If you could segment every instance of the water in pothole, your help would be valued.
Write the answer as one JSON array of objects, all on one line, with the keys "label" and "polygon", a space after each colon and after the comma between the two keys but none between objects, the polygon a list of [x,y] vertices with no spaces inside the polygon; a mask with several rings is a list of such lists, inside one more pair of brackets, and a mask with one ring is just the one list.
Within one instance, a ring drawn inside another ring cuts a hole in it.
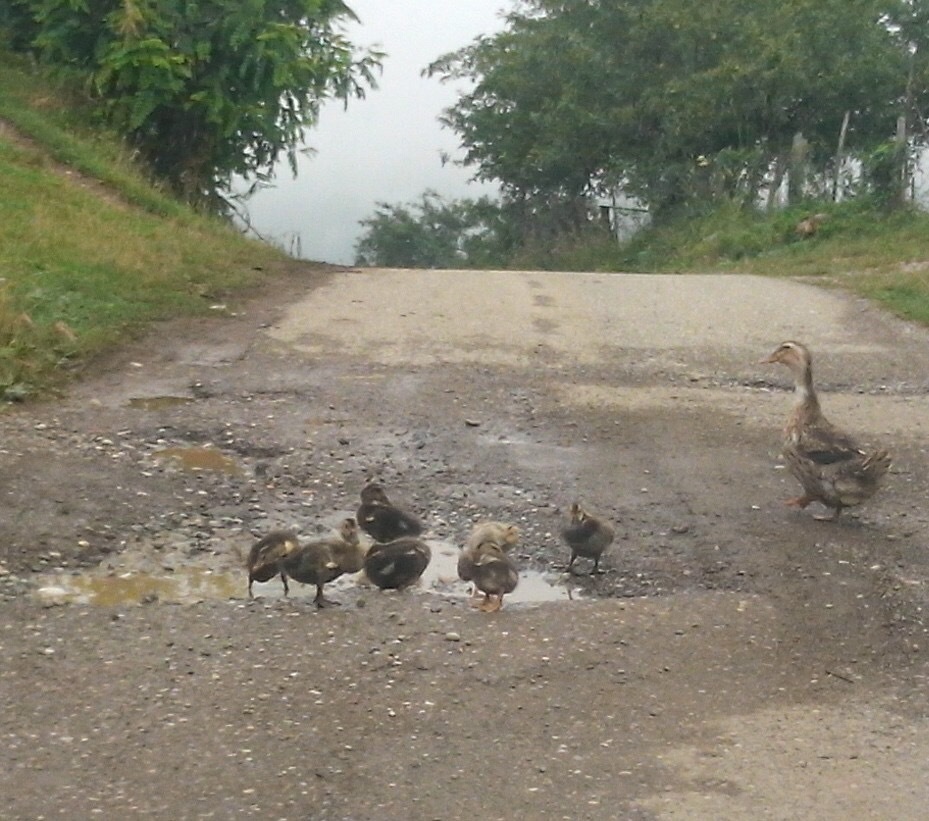
[{"label": "water in pothole", "polygon": [[192,471],[201,470],[213,471],[233,475],[239,475],[243,473],[243,468],[237,461],[215,448],[202,446],[184,446],[182,447],[170,447],[155,451],[151,454],[157,459],[171,461],[183,469]]},{"label": "water in pothole", "polygon": [[190,404],[195,400],[191,397],[164,395],[166,396],[133,397],[128,400],[129,407],[136,409],[152,411],[168,409],[182,405]]},{"label": "water in pothole", "polygon": [[[107,606],[161,602],[187,604],[207,600],[247,599],[247,575],[244,568],[235,570],[225,568],[218,570],[188,565],[177,566],[171,572],[150,570],[144,560],[127,554],[119,565],[87,572],[47,574],[40,578],[35,596],[46,604],[87,604]],[[583,596],[570,576],[520,567],[519,583],[515,591],[506,597],[506,605],[526,605],[579,599]],[[448,542],[429,540],[433,559],[414,590],[422,593],[457,598],[467,598],[471,590],[457,576],[458,548]],[[371,592],[376,591],[360,573],[340,578],[324,587],[328,599],[347,602],[356,588]],[[253,584],[255,598],[275,599],[283,598],[283,587],[279,576],[267,582]],[[290,599],[310,601],[316,594],[315,587],[290,580]]]}]

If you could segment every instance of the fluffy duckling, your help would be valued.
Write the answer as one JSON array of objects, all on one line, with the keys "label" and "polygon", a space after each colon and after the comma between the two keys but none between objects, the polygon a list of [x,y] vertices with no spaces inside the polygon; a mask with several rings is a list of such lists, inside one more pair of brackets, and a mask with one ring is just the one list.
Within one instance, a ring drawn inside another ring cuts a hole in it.
[{"label": "fluffy duckling", "polygon": [[571,573],[575,561],[579,556],[593,560],[594,564],[591,573],[596,574],[600,573],[599,566],[600,559],[605,550],[611,545],[614,539],[614,530],[607,522],[589,513],[581,507],[576,501],[570,508],[570,523],[562,532],[562,537],[571,550],[571,556],[567,569]]},{"label": "fluffy duckling", "polygon": [[414,515],[392,504],[381,485],[371,482],[364,486],[361,491],[361,503],[356,513],[356,519],[359,526],[377,542],[384,543],[405,537],[417,537],[425,530],[422,522]]},{"label": "fluffy duckling", "polygon": [[416,538],[406,537],[372,545],[365,556],[364,569],[369,580],[381,589],[402,589],[416,582],[423,574],[431,559],[431,548],[424,542]]},{"label": "fluffy duckling", "polygon": [[473,583],[475,596],[478,592],[484,593],[484,599],[476,605],[484,612],[493,612],[502,609],[504,595],[512,592],[517,587],[519,579],[518,571],[513,561],[505,552],[504,547],[490,540],[474,543],[470,539],[459,555],[457,567],[459,577],[464,581]]},{"label": "fluffy duckling", "polygon": [[832,510],[832,516],[816,516],[817,519],[837,520],[843,508],[859,505],[876,492],[891,463],[891,458],[887,450],[882,448],[869,453],[861,450],[852,438],[829,422],[822,412],[813,383],[811,352],[804,344],[794,341],[785,341],[760,363],[767,364],[777,363],[785,365],[792,373],[795,383],[796,403],[788,417],[784,432],[783,456],[790,471],[803,487],[803,495],[787,500],[786,505],[803,509],[815,501]]},{"label": "fluffy duckling", "polygon": [[505,552],[511,550],[518,544],[520,536],[519,528],[515,525],[497,521],[479,522],[474,526],[468,539],[467,546],[475,548],[484,543],[493,543]]},{"label": "fluffy duckling", "polygon": [[302,545],[296,550],[291,552],[280,561],[281,572],[285,575],[303,584],[315,584],[317,591],[314,602],[318,608],[340,604],[324,597],[323,591],[324,585],[344,574],[357,572],[362,568],[364,561],[364,550],[359,543],[357,524],[353,519],[345,519],[340,527],[339,536],[315,540]]},{"label": "fluffy duckling", "polygon": [[286,574],[281,570],[280,561],[299,548],[299,542],[296,534],[290,531],[273,531],[262,538],[252,547],[247,560],[248,582],[248,597],[253,598],[252,586],[254,582],[264,583],[270,580],[276,575],[280,574],[283,585],[285,596],[289,594],[289,589]]}]

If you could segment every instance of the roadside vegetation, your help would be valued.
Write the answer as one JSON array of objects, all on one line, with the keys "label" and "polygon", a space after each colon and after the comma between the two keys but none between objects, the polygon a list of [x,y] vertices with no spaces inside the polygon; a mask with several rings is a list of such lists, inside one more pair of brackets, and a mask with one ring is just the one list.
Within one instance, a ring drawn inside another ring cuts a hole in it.
[{"label": "roadside vegetation", "polygon": [[158,188],[135,165],[118,140],[99,129],[90,129],[66,87],[36,78],[33,68],[6,56],[0,60],[0,124],[0,216],[0,398],[20,399],[47,391],[71,370],[157,319],[209,313],[232,294],[258,284],[264,272],[288,263],[284,254],[265,244],[247,239],[221,219],[196,212]]},{"label": "roadside vegetation", "polygon": [[[905,316],[926,321],[927,217],[913,201],[914,168],[929,146],[929,29],[925,3],[896,0],[787,0],[776,4],[747,0],[639,0],[594,4],[583,0],[526,0],[513,6],[502,31],[435,59],[426,72],[440,81],[466,81],[468,89],[444,112],[443,121],[460,138],[466,165],[477,179],[501,186],[496,213],[469,202],[380,204],[357,248],[360,264],[382,264],[382,249],[395,265],[427,246],[432,264],[612,271],[734,271],[827,277],[883,302]],[[628,214],[648,214],[647,227],[623,242]],[[448,242],[448,224],[462,225],[458,243]]]},{"label": "roadside vegetation", "polygon": [[[715,271],[813,277],[874,298],[900,315],[929,324],[929,220],[910,197],[914,161],[929,139],[922,111],[929,110],[929,29],[920,3],[873,0],[798,0],[777,4],[659,0],[596,4],[580,0],[526,0],[514,5],[503,31],[436,59],[426,72],[441,81],[466,81],[470,90],[444,113],[444,123],[458,134],[475,177],[500,184],[501,199],[447,202],[430,191],[411,204],[379,203],[357,247],[359,264],[612,271]],[[341,24],[355,15],[342,0],[268,0],[235,8],[220,2],[16,0],[0,8],[0,320],[0,400],[44,395],[69,373],[156,319],[221,311],[225,300],[260,283],[268,271],[290,267],[286,255],[233,229],[232,177],[262,185],[282,158],[293,160],[325,100],[350,101],[373,87],[383,54],[357,48],[341,34]],[[650,216],[646,227],[618,243],[619,202],[632,204]]]}]

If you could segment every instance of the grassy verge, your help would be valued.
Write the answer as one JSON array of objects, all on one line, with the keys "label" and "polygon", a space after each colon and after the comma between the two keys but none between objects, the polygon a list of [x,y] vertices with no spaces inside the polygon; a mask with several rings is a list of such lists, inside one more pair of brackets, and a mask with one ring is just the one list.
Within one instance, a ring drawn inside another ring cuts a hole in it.
[{"label": "grassy verge", "polygon": [[[598,233],[534,259],[551,269],[621,271],[754,273],[769,276],[818,278],[824,284],[841,286],[878,302],[902,317],[929,325],[929,214],[916,209],[886,212],[865,201],[858,200],[837,204],[809,204],[770,215],[729,208],[640,231],[630,242],[619,245]],[[800,238],[795,230],[800,221],[816,212],[826,215],[813,236]]]},{"label": "grassy verge", "polygon": [[16,127],[0,131],[0,293],[0,398],[15,399],[41,393],[53,385],[70,366],[102,351],[152,321],[173,316],[204,314],[216,300],[259,283],[261,270],[278,266],[286,259],[279,250],[245,238],[220,221],[197,214],[153,187],[131,163],[118,142],[82,125],[77,109],[62,102],[68,96],[59,87],[37,78],[14,61],[0,57],[0,118]]}]

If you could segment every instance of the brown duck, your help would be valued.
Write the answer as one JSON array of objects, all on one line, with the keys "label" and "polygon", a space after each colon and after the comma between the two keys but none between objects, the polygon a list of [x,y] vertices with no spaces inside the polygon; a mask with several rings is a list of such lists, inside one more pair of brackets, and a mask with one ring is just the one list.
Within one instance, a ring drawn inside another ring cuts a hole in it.
[{"label": "brown duck", "polygon": [[315,585],[317,590],[314,602],[318,608],[339,604],[325,598],[323,592],[324,585],[347,573],[355,573],[363,568],[365,552],[359,541],[357,525],[353,519],[345,519],[340,526],[339,536],[315,540],[307,543],[288,553],[280,562],[282,574],[300,583]]},{"label": "brown duck", "polygon": [[253,597],[252,586],[254,582],[263,583],[269,581],[276,575],[280,574],[283,585],[285,597],[289,592],[287,578],[280,566],[281,560],[300,547],[296,534],[291,531],[273,531],[262,538],[252,547],[247,560],[248,582],[248,597]]},{"label": "brown duck", "polygon": [[891,458],[887,450],[882,448],[869,453],[862,450],[852,438],[829,422],[823,414],[813,383],[812,356],[808,348],[800,342],[786,341],[760,362],[784,364],[791,372],[795,382],[796,403],[788,418],[784,433],[783,456],[790,471],[803,487],[803,495],[787,500],[786,505],[803,509],[813,502],[818,502],[832,510],[832,515],[814,517],[829,520],[837,519],[843,509],[861,504],[876,492],[891,463]]},{"label": "brown duck", "polygon": [[[505,526],[500,530],[487,529],[487,523],[477,525],[472,532],[471,536],[459,555],[457,566],[458,576],[464,581],[474,583],[474,593],[484,593],[484,599],[476,605],[485,612],[492,612],[502,609],[503,597],[516,589],[519,579],[518,571],[514,563],[505,551],[507,547],[493,537],[498,535],[506,544],[506,537],[519,532],[514,526]],[[480,538],[487,535],[491,538]]]},{"label": "brown duck", "polygon": [[614,530],[607,522],[591,514],[575,502],[570,508],[570,524],[562,530],[562,536],[571,551],[571,556],[567,569],[570,573],[578,556],[594,560],[591,574],[600,574],[599,562],[603,554],[614,540]]},{"label": "brown duck", "polygon": [[414,515],[391,503],[381,484],[370,482],[361,489],[361,503],[356,513],[357,525],[373,538],[375,542],[384,543],[405,537],[417,537],[425,530],[422,522]]}]

